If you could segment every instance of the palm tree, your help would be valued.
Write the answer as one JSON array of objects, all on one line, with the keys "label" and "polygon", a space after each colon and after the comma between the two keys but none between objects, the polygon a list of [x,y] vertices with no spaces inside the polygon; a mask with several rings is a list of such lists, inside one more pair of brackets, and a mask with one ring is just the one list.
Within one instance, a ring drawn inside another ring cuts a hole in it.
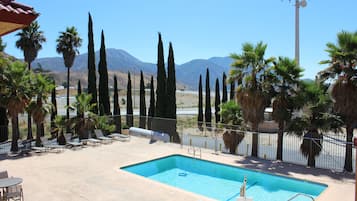
[{"label": "palm tree", "polygon": [[293,111],[299,108],[298,104],[294,103],[294,98],[297,94],[297,90],[303,70],[297,65],[296,61],[290,59],[286,57],[279,57],[278,61],[274,63],[274,67],[273,67],[275,78],[274,84],[275,96],[273,102],[273,111],[272,116],[275,121],[278,122],[279,127],[278,134],[277,152],[276,159],[281,161],[283,158],[283,137],[286,123],[291,119]]},{"label": "palm tree", "polygon": [[22,62],[14,62],[6,64],[6,67],[2,69],[3,71],[1,75],[1,83],[0,81],[1,94],[0,101],[2,106],[6,107],[9,115],[11,119],[12,129],[12,138],[11,151],[14,152],[18,151],[18,144],[17,142],[20,136],[18,125],[18,114],[24,112],[28,104],[32,98],[34,92],[31,86],[35,85],[34,84],[34,79],[33,75]]},{"label": "palm tree", "polygon": [[327,93],[327,86],[321,84],[316,82],[303,82],[301,88],[299,95],[295,101],[296,104],[304,103],[302,110],[302,115],[294,117],[288,125],[287,128],[288,133],[295,134],[299,136],[303,136],[303,141],[300,147],[300,150],[304,156],[308,158],[308,166],[315,167],[315,157],[319,155],[322,149],[323,132],[326,132],[332,130],[336,132],[340,131],[340,127],[342,126],[342,122],[340,118],[332,112],[332,101]]},{"label": "palm tree", "polygon": [[88,138],[88,131],[89,131],[93,130],[95,125],[98,118],[98,115],[92,112],[95,107],[96,107],[96,103],[91,103],[92,98],[92,94],[81,93],[83,94],[78,94],[76,97],[76,102],[73,103],[70,108],[72,110],[77,109],[79,114],[80,115],[72,117],[68,122],[67,120],[67,125],[70,125],[70,127],[74,127],[77,132],[78,130],[78,135],[80,139],[87,138]]},{"label": "palm tree", "polygon": [[[38,54],[38,51],[42,49],[42,43],[46,42],[46,39],[44,35],[43,31],[39,31],[40,27],[37,21],[33,21],[29,26],[24,28],[21,32],[20,32],[15,35],[20,37],[19,38],[16,42],[16,47],[22,50],[24,55],[24,59],[27,63],[28,65],[28,69],[31,70],[31,64],[36,58]],[[27,139],[32,139],[32,132],[31,115],[28,115],[28,134]]]},{"label": "palm tree", "polygon": [[82,39],[80,38],[76,29],[73,25],[72,27],[67,27],[65,32],[60,32],[60,37],[56,40],[57,44],[56,50],[58,54],[63,54],[64,63],[66,68],[67,68],[67,109],[66,118],[68,121],[69,117],[69,91],[70,69],[73,65],[76,54],[80,54],[78,49],[81,45],[82,43]]},{"label": "palm tree", "polygon": [[357,32],[352,33],[343,31],[337,34],[337,44],[327,43],[327,51],[330,57],[330,60],[322,61],[320,63],[329,65],[329,67],[319,73],[318,75],[321,80],[332,84],[331,96],[334,101],[334,110],[343,117],[347,135],[347,142],[345,154],[345,160],[344,169],[349,172],[352,172],[352,143],[353,131],[357,124],[357,73],[356,69],[357,65]]},{"label": "palm tree", "polygon": [[226,148],[228,148],[231,154],[235,154],[236,153],[236,149],[237,147],[243,139],[245,134],[241,132],[237,132],[237,129],[244,130],[243,120],[241,108],[238,104],[231,100],[229,101],[221,104],[221,108],[220,115],[225,118],[222,118],[222,122],[229,131],[227,130],[223,135],[223,140]]},{"label": "palm tree", "polygon": [[[262,42],[258,42],[255,46],[250,43],[244,43],[242,47],[243,52],[240,55],[236,54],[231,54],[231,58],[234,59],[230,73],[230,80],[244,81],[237,87],[237,102],[241,105],[244,119],[252,124],[252,130],[257,133],[259,123],[263,121],[265,108],[270,104],[270,99],[269,94],[271,89],[269,81],[266,75],[268,74],[270,65],[275,58],[271,58],[265,59],[264,57],[267,45]],[[252,137],[252,156],[257,157],[258,155],[258,136],[255,132]]]},{"label": "palm tree", "polygon": [[30,102],[28,109],[29,113],[30,114],[31,114],[37,126],[36,139],[36,146],[42,146],[42,143],[40,138],[42,134],[41,131],[41,127],[42,127],[46,117],[50,112],[51,110],[51,105],[47,103],[48,97],[48,96],[54,87],[53,81],[52,81],[47,77],[40,74],[36,74],[35,79],[36,82],[33,86],[37,93],[37,99]]}]

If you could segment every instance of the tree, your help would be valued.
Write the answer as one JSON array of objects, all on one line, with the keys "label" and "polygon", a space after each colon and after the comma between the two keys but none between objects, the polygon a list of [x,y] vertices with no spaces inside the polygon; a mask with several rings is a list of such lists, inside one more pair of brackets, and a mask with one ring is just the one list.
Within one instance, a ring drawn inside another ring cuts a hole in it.
[{"label": "tree", "polygon": [[176,100],[176,75],[175,70],[174,53],[171,41],[169,45],[168,63],[168,67],[167,88],[167,97],[166,114],[166,118],[169,118],[168,125],[168,130],[174,142],[180,142],[180,140],[179,136],[177,132],[177,120],[176,122],[177,117],[176,113],[177,109]]},{"label": "tree", "polygon": [[141,70],[140,85],[140,109],[139,126],[141,128],[146,128],[146,109],[145,92],[145,87],[143,73]]},{"label": "tree", "polygon": [[[0,142],[4,142],[8,140],[8,124],[7,111],[5,107],[2,107],[0,104]],[[6,46],[6,44],[3,44],[2,38],[0,36],[0,59],[3,59],[3,52]]]},{"label": "tree", "polygon": [[36,141],[35,145],[39,147],[43,145],[42,144],[40,137],[42,136],[42,130],[44,130],[44,128],[43,124],[45,120],[47,115],[49,114],[51,109],[51,105],[47,103],[48,97],[48,96],[52,90],[55,86],[51,83],[54,83],[46,76],[44,76],[40,74],[36,74],[34,77],[34,84],[32,85],[33,89],[31,90],[36,91],[36,100],[32,100],[29,105],[28,108],[29,114],[31,114],[35,123],[36,123],[37,128],[36,137]]},{"label": "tree", "polygon": [[236,131],[239,129],[240,130],[244,130],[242,113],[240,106],[234,101],[229,101],[221,104],[221,109],[220,114],[223,118],[224,116],[222,123],[226,124],[224,125],[230,130],[226,130],[223,135],[223,140],[226,148],[228,148],[231,154],[235,154],[236,152],[237,147],[243,139],[244,137],[244,133]]},{"label": "tree", "polygon": [[147,126],[148,124],[148,129],[151,130],[152,128],[152,119],[155,115],[155,98],[154,85],[153,76],[151,76],[150,89],[150,103],[148,113],[148,121]]},{"label": "tree", "polygon": [[99,77],[99,112],[101,116],[106,115],[110,115],[110,102],[109,98],[108,79],[108,74],[106,56],[105,44],[104,33],[102,29],[101,35],[101,39],[100,56],[100,60],[98,65]]},{"label": "tree", "polygon": [[127,106],[126,110],[127,110],[126,118],[126,122],[127,126],[132,127],[133,125],[133,113],[132,98],[132,94],[131,79],[130,72],[128,72],[128,76],[127,91],[127,103],[126,101]]},{"label": "tree", "polygon": [[[80,95],[82,92],[81,84],[80,80],[78,80],[77,85],[77,95]],[[80,114],[78,108],[77,111],[77,116],[81,115]]]},{"label": "tree", "polygon": [[220,106],[221,102],[220,100],[220,96],[219,81],[217,77],[215,87],[215,121],[217,125],[219,121],[220,123]]},{"label": "tree", "polygon": [[357,56],[357,32],[347,32],[343,31],[337,34],[337,44],[327,43],[327,51],[329,54],[330,60],[322,61],[319,63],[324,64],[329,64],[328,68],[318,73],[319,78],[323,81],[327,81],[327,83],[332,83],[331,95],[334,101],[334,110],[343,117],[346,129],[347,136],[346,137],[347,144],[346,144],[344,169],[349,172],[353,172],[352,163],[352,145],[353,131],[357,124],[357,69],[356,71],[357,63],[356,64]]},{"label": "tree", "polygon": [[1,37],[0,38],[0,52],[3,52],[6,47],[6,44],[4,44]]},{"label": "tree", "polygon": [[235,90],[235,83],[233,80],[230,84],[230,100],[234,100]]},{"label": "tree", "polygon": [[[59,134],[55,131],[57,131],[55,120],[57,115],[57,109],[56,92],[56,87],[53,87],[51,94],[51,101],[52,105],[51,110],[51,118],[50,116],[51,122],[51,137],[53,138],[57,136]],[[56,86],[55,83],[54,79],[53,81],[53,85]]]},{"label": "tree", "polygon": [[176,119],[176,108],[177,110],[176,101],[176,80],[175,69],[174,54],[173,49],[171,41],[169,45],[168,65],[168,69],[167,86],[167,109],[166,113],[167,113],[166,117],[172,119]]},{"label": "tree", "polygon": [[203,122],[203,102],[202,81],[202,75],[200,74],[199,81],[198,93],[199,92],[198,98],[199,96],[198,101],[198,118],[197,116],[198,127],[202,132],[203,128],[202,129]]},{"label": "tree", "polygon": [[286,124],[291,119],[293,111],[300,108],[299,103],[298,105],[295,98],[297,95],[297,88],[299,85],[303,70],[297,65],[296,61],[290,59],[286,57],[279,57],[278,61],[274,63],[273,71],[276,77],[274,84],[274,89],[276,94],[273,101],[273,108],[272,117],[278,124],[278,132],[277,151],[276,160],[283,160],[283,138]]},{"label": "tree", "polygon": [[0,102],[3,107],[7,108],[8,114],[11,119],[12,130],[12,134],[11,151],[14,152],[18,151],[18,140],[20,136],[18,125],[18,114],[24,112],[29,103],[33,96],[34,92],[32,89],[34,82],[33,74],[27,68],[23,63],[17,61],[15,62],[7,62],[1,61],[2,73],[0,83],[1,94],[0,98]]},{"label": "tree", "polygon": [[166,89],[166,75],[164,58],[163,47],[161,36],[161,33],[158,33],[159,38],[158,45],[158,50],[157,71],[157,76],[156,101],[155,113],[155,117],[160,117],[165,118],[166,116],[167,94]]},{"label": "tree", "polygon": [[79,139],[85,139],[89,137],[88,134],[92,131],[99,120],[99,118],[97,114],[91,112],[93,108],[95,105],[90,103],[90,102],[92,98],[90,94],[83,93],[81,94],[76,96],[76,100],[75,102],[71,104],[70,108],[71,110],[78,109],[78,111],[80,115],[70,118],[66,123],[67,124],[72,128],[77,131],[77,132]]},{"label": "tree", "polygon": [[65,66],[67,69],[67,104],[66,119],[69,120],[69,97],[70,69],[73,65],[76,54],[80,54],[78,49],[81,45],[82,43],[82,39],[80,38],[76,29],[73,25],[72,27],[67,27],[65,32],[60,32],[60,35],[56,41],[57,43],[56,49],[57,53],[62,54],[63,56]]},{"label": "tree", "polygon": [[[38,54],[38,51],[42,49],[42,43],[46,42],[46,39],[44,35],[43,31],[39,31],[40,27],[37,21],[33,21],[29,26],[24,28],[21,32],[20,32],[15,35],[20,37],[19,38],[16,42],[16,47],[22,50],[24,55],[24,59],[26,63],[27,62],[29,71],[31,68],[31,64]],[[31,139],[33,138],[32,133],[32,124],[31,115],[28,115],[28,134],[27,139]]]},{"label": "tree", "polygon": [[206,74],[206,90],[205,107],[205,119],[206,127],[211,128],[211,122],[212,114],[211,109],[210,92],[210,87],[209,74],[209,70],[207,67]]},{"label": "tree", "polygon": [[[88,94],[91,94],[92,96],[91,104],[93,104],[97,105],[97,94],[96,75],[95,54],[94,46],[93,31],[93,25],[92,18],[90,13],[88,13]],[[98,114],[98,110],[97,106],[94,106],[92,112]]]},{"label": "tree", "polygon": [[327,88],[328,87],[316,82],[306,82],[302,84],[301,90],[297,101],[294,102],[298,104],[303,103],[303,107],[301,115],[294,117],[288,125],[287,128],[288,133],[295,134],[299,136],[303,136],[303,141],[300,147],[300,150],[304,156],[308,158],[308,166],[315,167],[315,157],[319,155],[322,149],[323,132],[332,131],[338,132],[343,123],[339,117],[333,113],[332,108],[332,101],[327,93]]},{"label": "tree", "polygon": [[238,84],[242,79],[243,81],[236,92],[237,94],[237,100],[242,109],[244,119],[252,124],[252,131],[255,132],[252,137],[252,156],[257,157],[258,155],[258,136],[257,132],[259,123],[263,121],[265,108],[270,104],[270,99],[269,95],[271,88],[269,80],[266,78],[266,74],[268,74],[271,62],[274,61],[274,58],[265,59],[264,57],[267,45],[260,42],[256,45],[249,43],[244,43],[242,48],[243,52],[242,54],[232,54],[231,57],[234,60],[230,74],[230,80],[238,80]]},{"label": "tree", "polygon": [[120,133],[121,133],[121,118],[120,109],[119,100],[118,89],[117,82],[117,78],[114,74],[114,107],[113,105],[114,109],[113,111],[115,126],[115,132]]},{"label": "tree", "polygon": [[222,103],[226,103],[228,99],[227,88],[227,78],[225,72],[223,72],[222,85]]}]

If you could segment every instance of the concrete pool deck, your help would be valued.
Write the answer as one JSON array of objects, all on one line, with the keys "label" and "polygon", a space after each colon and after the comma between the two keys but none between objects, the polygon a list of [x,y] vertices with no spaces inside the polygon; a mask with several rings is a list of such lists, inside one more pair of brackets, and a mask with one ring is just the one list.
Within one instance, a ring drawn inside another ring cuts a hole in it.
[{"label": "concrete pool deck", "polygon": [[[149,139],[136,137],[132,137],[130,142],[115,142],[111,144],[85,148],[77,150],[66,150],[61,153],[32,154],[31,156],[20,158],[5,157],[0,160],[0,170],[7,170],[10,176],[21,177],[23,181],[24,196],[26,201],[83,201],[87,200],[94,201],[110,201],[114,200],[137,201],[179,200],[186,201],[202,201],[211,199],[169,186],[120,170],[120,167],[173,154],[179,154],[188,155],[188,147],[184,146],[181,150],[180,145],[160,142],[149,145]],[[268,161],[247,157],[224,154],[215,155],[212,150],[202,150],[202,159],[208,160],[261,171],[327,184],[328,188],[318,197],[317,201],[354,201],[354,174],[334,173],[329,170],[311,168],[274,161]]]}]

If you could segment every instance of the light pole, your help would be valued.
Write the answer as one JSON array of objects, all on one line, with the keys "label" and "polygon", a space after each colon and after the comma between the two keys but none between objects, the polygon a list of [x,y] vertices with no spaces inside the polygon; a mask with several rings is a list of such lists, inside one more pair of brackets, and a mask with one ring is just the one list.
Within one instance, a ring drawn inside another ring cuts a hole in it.
[{"label": "light pole", "polygon": [[296,0],[295,5],[295,59],[297,63],[298,66],[300,66],[300,51],[299,42],[300,44],[299,35],[299,13],[300,7],[306,7],[307,3],[306,0]]},{"label": "light pole", "polygon": [[355,137],[354,140],[354,144],[356,151],[355,166],[355,201],[357,201],[357,170],[356,172],[357,164],[357,147],[356,149],[357,145],[357,137]]}]

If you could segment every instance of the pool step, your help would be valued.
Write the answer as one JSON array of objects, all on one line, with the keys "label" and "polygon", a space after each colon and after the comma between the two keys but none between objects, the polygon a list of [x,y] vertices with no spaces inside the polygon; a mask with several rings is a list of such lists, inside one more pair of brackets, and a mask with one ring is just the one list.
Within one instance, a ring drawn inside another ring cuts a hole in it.
[{"label": "pool step", "polygon": [[315,200],[312,196],[301,193],[298,193],[294,195],[294,196],[287,200],[287,201],[291,201],[300,196],[306,197],[311,199],[313,201]]}]

